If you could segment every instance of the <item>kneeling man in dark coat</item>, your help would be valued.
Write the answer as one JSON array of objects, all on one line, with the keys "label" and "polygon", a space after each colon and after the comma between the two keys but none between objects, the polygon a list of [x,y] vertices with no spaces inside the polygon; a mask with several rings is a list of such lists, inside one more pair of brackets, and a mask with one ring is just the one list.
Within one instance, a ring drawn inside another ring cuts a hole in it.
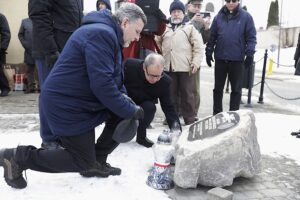
[{"label": "kneeling man in dark coat", "polygon": [[137,136],[136,140],[139,144],[144,146],[148,148],[152,146],[153,142],[146,137],[146,128],[149,126],[153,119],[156,111],[156,107],[155,105],[159,99],[161,107],[166,117],[169,128],[179,127],[181,130],[179,119],[177,114],[173,103],[171,99],[170,90],[171,79],[168,75],[163,72],[164,66],[164,59],[160,54],[152,53],[145,58],[145,61],[139,59],[135,59],[131,58],[127,59],[125,63],[125,79],[124,84],[127,90],[129,96],[135,103],[143,108],[144,112],[144,118],[141,120],[139,120],[139,126],[137,132]]}]

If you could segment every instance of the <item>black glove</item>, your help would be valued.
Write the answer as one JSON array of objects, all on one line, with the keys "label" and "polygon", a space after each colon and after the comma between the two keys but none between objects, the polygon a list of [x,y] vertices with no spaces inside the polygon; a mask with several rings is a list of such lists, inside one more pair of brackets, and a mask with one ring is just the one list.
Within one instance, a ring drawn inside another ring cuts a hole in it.
[{"label": "black glove", "polygon": [[52,68],[57,60],[59,56],[59,52],[54,52],[56,53],[47,54],[45,57],[46,66],[49,68]]},{"label": "black glove", "polygon": [[144,117],[144,111],[141,107],[136,105],[136,107],[135,105],[136,110],[132,118],[136,120],[143,119]]},{"label": "black glove", "polygon": [[244,60],[244,64],[246,69],[250,67],[253,63],[253,56],[251,55],[246,56],[246,59]]},{"label": "black glove", "polygon": [[213,60],[212,55],[206,55],[206,61],[208,66],[211,67],[212,66],[211,62],[214,62],[214,58]]}]

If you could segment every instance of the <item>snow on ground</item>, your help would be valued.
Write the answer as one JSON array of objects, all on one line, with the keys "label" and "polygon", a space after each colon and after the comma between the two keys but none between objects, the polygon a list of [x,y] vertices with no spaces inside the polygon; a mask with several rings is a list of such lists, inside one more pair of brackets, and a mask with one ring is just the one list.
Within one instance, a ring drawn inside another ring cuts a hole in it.
[{"label": "snow on ground", "polygon": [[[121,176],[105,178],[83,178],[77,173],[69,173],[53,174],[43,173],[27,170],[28,185],[26,189],[20,190],[14,189],[6,185],[4,179],[0,180],[0,189],[1,199],[10,200],[24,199],[29,200],[46,200],[63,198],[65,200],[108,199],[117,200],[121,199],[136,200],[146,200],[148,199],[165,200],[169,199],[166,193],[148,187],[145,182],[149,174],[148,170],[152,167],[154,161],[152,149],[148,149],[136,144],[133,139],[130,143],[122,144],[110,155],[108,162],[115,166],[122,168],[122,172]],[[273,156],[286,156],[295,160],[300,166],[300,157],[299,152],[300,140],[290,135],[290,132],[299,129],[300,116],[294,116],[288,115],[259,113],[255,114],[258,133],[258,139],[261,149],[261,153]],[[36,128],[38,115],[29,114],[31,115],[0,115],[1,120],[9,118],[17,120],[21,120],[16,124],[22,124],[12,129],[0,129],[0,144],[1,148],[8,147],[15,147],[18,145],[32,144],[36,146],[40,145],[40,139],[38,130]],[[157,123],[153,125],[157,128],[148,130],[148,137],[154,141],[165,127]],[[96,130],[97,136],[101,133],[103,126],[99,126]],[[0,176],[3,176],[3,169],[0,167]],[[25,120],[25,118],[30,118],[30,120]]]}]

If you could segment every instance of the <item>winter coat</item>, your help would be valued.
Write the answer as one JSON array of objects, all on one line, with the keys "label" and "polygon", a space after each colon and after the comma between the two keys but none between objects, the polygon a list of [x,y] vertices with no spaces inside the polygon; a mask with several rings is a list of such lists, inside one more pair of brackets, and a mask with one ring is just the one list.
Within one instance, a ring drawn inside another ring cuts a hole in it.
[{"label": "winter coat", "polygon": [[52,54],[56,52],[61,52],[66,42],[72,33],[80,26],[83,13],[83,0],[29,0],[28,7],[28,14],[33,24],[33,56],[36,58],[41,58],[48,54]]},{"label": "winter coat", "polygon": [[212,23],[210,30],[210,38],[207,44],[206,50],[206,54],[211,56],[214,51],[215,60],[243,61],[246,55],[253,56],[255,52],[256,40],[256,31],[253,20],[252,16],[239,5],[233,12],[231,15],[225,5],[215,17]]},{"label": "winter coat", "polygon": [[165,71],[170,71],[171,67],[173,72],[189,72],[191,69],[191,63],[198,68],[200,68],[200,63],[202,62],[203,54],[203,42],[201,34],[196,30],[192,24],[188,23],[183,23],[173,31],[173,30],[170,24],[168,24],[166,30],[162,36],[156,37],[157,44],[160,48],[165,59],[165,65],[164,67]]},{"label": "winter coat", "polygon": [[34,64],[35,62],[32,56],[32,21],[28,18],[22,20],[20,28],[18,33],[18,37],[24,49],[25,49],[24,54],[24,63],[29,64]]},{"label": "winter coat", "polygon": [[294,56],[294,60],[297,62],[300,56],[300,32],[298,35],[298,40],[296,50]]},{"label": "winter coat", "polygon": [[110,10],[111,10],[111,5],[110,0],[97,0],[96,5],[96,10],[99,11],[100,10],[99,7],[99,3],[102,2],[105,4],[107,9]]},{"label": "winter coat", "polygon": [[9,45],[10,40],[11,38],[10,30],[8,22],[6,18],[3,14],[0,13],[0,49],[6,51]]},{"label": "winter coat", "polygon": [[109,11],[106,9],[101,11],[88,13],[83,19],[83,25],[77,30],[72,35],[66,44],[56,63],[45,81],[40,98],[41,110],[43,110],[50,128],[54,135],[67,136],[78,135],[94,128],[106,120],[111,112],[122,118],[131,118],[136,110],[135,105],[131,103],[121,94],[125,92],[123,81],[122,55],[121,50],[124,43],[123,38],[123,33],[120,27],[112,17]]},{"label": "winter coat", "polygon": [[162,78],[158,82],[151,84],[146,80],[145,73],[143,69],[143,60],[130,58],[125,61],[125,75],[124,84],[127,90],[129,96],[135,103],[139,105],[146,101],[151,101],[155,103],[159,99],[160,104],[163,111],[166,117],[169,126],[171,129],[171,125],[176,121],[179,122],[179,119],[176,113],[176,111],[171,99],[170,89],[171,79],[168,75],[164,73]]}]

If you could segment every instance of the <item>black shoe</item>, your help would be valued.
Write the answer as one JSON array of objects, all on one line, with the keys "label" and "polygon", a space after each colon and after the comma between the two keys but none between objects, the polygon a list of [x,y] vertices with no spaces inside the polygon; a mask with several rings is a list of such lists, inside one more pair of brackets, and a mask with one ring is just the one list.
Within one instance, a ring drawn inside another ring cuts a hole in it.
[{"label": "black shoe", "polygon": [[146,137],[142,139],[137,139],[136,142],[141,145],[147,147],[145,148],[149,148],[152,147],[154,143]]},{"label": "black shoe", "polygon": [[300,134],[300,129],[299,131],[293,132],[291,134],[292,136],[296,136]]},{"label": "black shoe", "polygon": [[24,91],[24,95],[25,94],[35,93],[35,90],[33,89],[28,89]]},{"label": "black shoe", "polygon": [[53,150],[60,149],[64,149],[58,142],[52,141],[54,142],[44,142],[41,144],[41,148],[45,149],[46,150]]},{"label": "black shoe", "polygon": [[116,167],[112,167],[109,163],[102,163],[102,166],[108,170],[109,171],[109,175],[116,176],[116,175],[120,175],[121,173],[121,169]]},{"label": "black shoe", "polygon": [[297,136],[296,134],[296,138],[300,138],[300,132]]},{"label": "black shoe", "polygon": [[3,91],[2,89],[0,96],[3,97],[8,96],[8,95],[10,91],[10,89],[4,89]]},{"label": "black shoe", "polygon": [[121,169],[119,168],[113,167],[108,163],[102,163],[96,162],[92,168],[88,170],[80,172],[80,175],[86,177],[102,177],[106,178],[110,175],[116,176],[114,175],[120,175],[121,173]]},{"label": "black shoe", "polygon": [[1,149],[0,152],[0,166],[3,166],[4,170],[4,177],[7,184],[12,187],[18,189],[22,189],[26,187],[27,185],[27,183],[22,174],[23,170],[17,163],[14,158],[14,157],[16,153],[16,149],[15,148],[13,149]]}]

